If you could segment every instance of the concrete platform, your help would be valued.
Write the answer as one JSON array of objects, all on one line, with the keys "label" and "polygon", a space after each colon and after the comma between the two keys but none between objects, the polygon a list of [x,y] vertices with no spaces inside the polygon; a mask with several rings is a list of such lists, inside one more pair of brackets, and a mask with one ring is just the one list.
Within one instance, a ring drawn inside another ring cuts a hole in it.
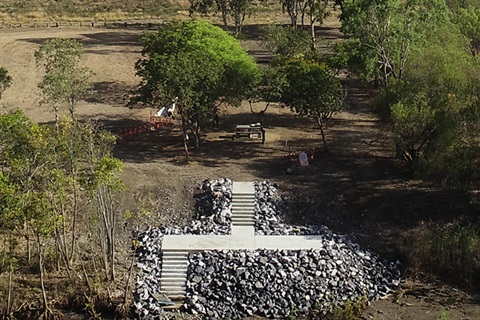
[{"label": "concrete platform", "polygon": [[246,229],[251,227],[245,227],[244,232],[238,232],[231,235],[219,236],[221,235],[168,235],[164,236],[162,251],[191,251],[245,249],[248,250],[267,249],[271,250],[282,249],[290,250],[313,249],[318,249],[322,248],[322,236],[258,236],[252,235]]},{"label": "concrete platform", "polygon": [[235,195],[236,194],[254,194],[254,186],[253,182],[238,182],[234,181],[233,183],[232,190],[233,198]]}]

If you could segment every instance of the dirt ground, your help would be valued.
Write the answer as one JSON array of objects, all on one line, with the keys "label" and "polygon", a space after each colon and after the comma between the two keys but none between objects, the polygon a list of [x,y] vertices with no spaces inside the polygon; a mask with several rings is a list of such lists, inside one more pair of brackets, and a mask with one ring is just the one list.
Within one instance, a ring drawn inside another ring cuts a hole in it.
[{"label": "dirt ground", "polygon": [[[395,157],[393,143],[386,127],[374,114],[370,108],[369,88],[354,80],[344,80],[348,90],[347,109],[334,117],[327,132],[329,153],[323,151],[319,132],[311,120],[294,116],[290,111],[271,105],[265,116],[266,142],[263,146],[259,141],[231,141],[220,137],[232,133],[236,124],[248,124],[258,121],[246,105],[225,111],[220,118],[219,128],[207,128],[202,148],[192,151],[192,163],[185,165],[178,122],[159,129],[124,139],[115,149],[115,155],[126,163],[122,175],[128,189],[122,200],[122,208],[135,209],[141,202],[152,204],[157,214],[155,220],[144,223],[184,223],[191,211],[195,189],[203,179],[226,177],[239,181],[256,180],[269,180],[277,183],[284,200],[288,220],[298,224],[325,224],[336,232],[349,234],[362,245],[370,248],[384,258],[403,261],[403,254],[409,232],[426,221],[451,221],[455,216],[466,215],[478,211],[465,194],[412,179],[399,161]],[[85,62],[94,72],[94,95],[79,104],[77,114],[81,117],[90,117],[103,122],[106,128],[117,134],[123,129],[143,124],[154,109],[142,108],[126,109],[124,95],[138,83],[133,67],[140,54],[138,40],[141,30],[119,29],[53,29],[0,29],[0,65],[6,68],[13,78],[13,84],[4,94],[0,103],[5,109],[19,107],[34,121],[44,123],[54,121],[53,113],[45,106],[39,106],[40,96],[37,87],[43,72],[35,66],[33,53],[44,40],[54,37],[70,37],[79,39],[86,47],[87,54]],[[480,319],[480,309],[478,297],[457,290],[454,283],[430,283],[410,278],[394,296],[372,303],[365,315],[365,319],[440,319]],[[289,152],[310,151],[316,147],[315,158],[307,168],[295,167],[291,174],[285,173],[292,164],[288,156]],[[268,52],[263,51],[248,35],[249,26],[244,44],[261,62],[268,58]],[[326,37],[333,39],[339,35],[334,25],[321,30]],[[256,105],[256,110],[264,106]]]}]

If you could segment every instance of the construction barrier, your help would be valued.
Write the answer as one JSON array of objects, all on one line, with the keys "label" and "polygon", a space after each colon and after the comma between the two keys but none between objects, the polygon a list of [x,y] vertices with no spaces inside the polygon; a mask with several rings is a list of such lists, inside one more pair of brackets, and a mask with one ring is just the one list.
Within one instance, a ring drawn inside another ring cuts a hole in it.
[{"label": "construction barrier", "polygon": [[153,131],[161,128],[166,125],[171,124],[170,118],[150,116],[146,120],[146,122],[134,127],[120,128],[118,136],[117,143],[121,142],[126,138],[130,136],[135,136],[139,134],[144,133],[148,131]]}]

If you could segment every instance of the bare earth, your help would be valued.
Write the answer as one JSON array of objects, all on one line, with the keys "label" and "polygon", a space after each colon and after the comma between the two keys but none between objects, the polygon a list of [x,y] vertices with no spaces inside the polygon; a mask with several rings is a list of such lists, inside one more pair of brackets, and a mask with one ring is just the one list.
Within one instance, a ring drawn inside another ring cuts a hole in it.
[{"label": "bare earth", "polygon": [[[330,150],[327,154],[321,148],[319,131],[311,120],[296,117],[288,110],[273,106],[267,111],[264,122],[266,129],[266,143],[262,145],[256,141],[241,142],[222,139],[220,136],[231,134],[235,125],[257,122],[257,118],[250,112],[247,103],[239,108],[226,110],[220,119],[220,129],[207,128],[202,149],[192,151],[193,162],[185,166],[178,123],[123,140],[115,149],[116,156],[125,162],[123,177],[128,188],[121,202],[124,209],[135,209],[139,204],[138,199],[153,206],[158,214],[152,223],[183,223],[191,212],[194,190],[202,179],[226,177],[239,181],[268,180],[277,182],[286,202],[289,221],[299,224],[325,224],[336,232],[349,234],[361,244],[371,248],[385,258],[404,261],[403,251],[408,234],[424,221],[438,220],[449,221],[456,215],[467,214],[473,210],[461,193],[444,191],[421,181],[410,180],[401,163],[395,159],[393,143],[386,129],[369,108],[368,89],[353,80],[345,80],[348,90],[348,109],[334,116],[327,134]],[[134,74],[134,63],[140,57],[139,30],[117,29],[0,29],[0,65],[6,68],[14,79],[13,85],[4,94],[0,103],[7,109],[15,107],[22,108],[33,121],[44,123],[53,121],[53,113],[45,106],[39,106],[40,96],[37,86],[42,75],[41,70],[35,67],[33,53],[44,40],[54,37],[70,37],[79,39],[87,48],[85,64],[93,69],[95,94],[78,105],[77,115],[103,121],[106,128],[117,134],[122,129],[144,123],[152,109],[125,108],[124,94],[135,87],[139,80]],[[480,307],[474,297],[453,288],[455,284],[426,283],[419,280],[408,280],[395,300],[393,296],[373,303],[365,314],[365,319],[438,319],[443,312],[447,319],[480,319]],[[287,156],[288,152],[309,151],[316,146],[315,159],[308,168],[294,168],[293,174],[286,174],[286,169],[291,166]],[[260,59],[266,55],[253,40],[243,42]],[[325,36],[335,37],[339,33],[332,28],[323,28]]]}]

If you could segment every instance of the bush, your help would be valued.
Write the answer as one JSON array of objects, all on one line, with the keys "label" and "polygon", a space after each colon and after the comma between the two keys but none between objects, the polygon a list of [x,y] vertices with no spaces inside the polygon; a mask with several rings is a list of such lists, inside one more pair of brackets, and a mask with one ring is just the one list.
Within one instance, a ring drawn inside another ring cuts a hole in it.
[{"label": "bush", "polygon": [[450,224],[442,226],[434,225],[428,226],[414,235],[411,249],[406,253],[409,266],[415,270],[450,279],[468,287],[472,287],[479,284],[480,276],[480,230],[475,226],[462,226],[458,224]]}]

